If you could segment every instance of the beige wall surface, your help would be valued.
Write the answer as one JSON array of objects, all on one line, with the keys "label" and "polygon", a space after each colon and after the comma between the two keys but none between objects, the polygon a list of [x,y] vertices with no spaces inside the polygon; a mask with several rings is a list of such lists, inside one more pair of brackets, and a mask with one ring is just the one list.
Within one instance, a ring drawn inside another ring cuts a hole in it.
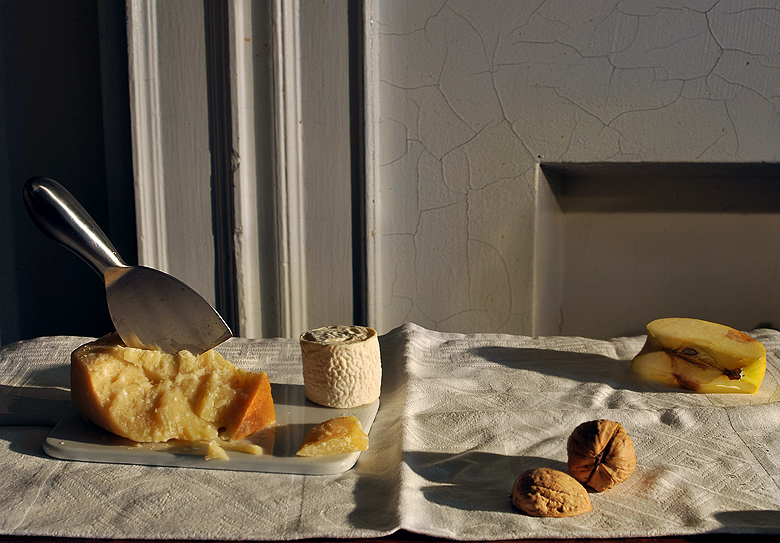
[{"label": "beige wall surface", "polygon": [[[673,219],[667,214],[564,212],[559,207],[537,165],[549,163],[777,163],[780,152],[780,5],[758,0],[577,1],[435,1],[371,2],[369,31],[373,46],[369,53],[376,112],[375,202],[373,324],[382,332],[408,321],[444,331],[587,335],[597,337],[641,333],[648,319],[665,316],[695,316],[747,328],[779,318],[775,293],[780,287],[780,254],[767,239],[777,226],[776,209],[765,215],[707,211],[705,219],[694,209]],[[717,268],[707,267],[705,260],[720,260]]]}]

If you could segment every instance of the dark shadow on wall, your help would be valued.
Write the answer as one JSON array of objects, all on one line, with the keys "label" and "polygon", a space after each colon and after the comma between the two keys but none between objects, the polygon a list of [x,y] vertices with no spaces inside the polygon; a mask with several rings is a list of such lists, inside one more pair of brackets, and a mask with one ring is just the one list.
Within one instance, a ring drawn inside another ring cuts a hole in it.
[{"label": "dark shadow on wall", "polygon": [[23,2],[1,0],[0,7],[0,253],[0,343],[7,344],[20,339],[49,335],[99,336],[113,329],[107,310],[102,279],[79,258],[40,232],[27,214],[22,197],[22,186],[30,176],[47,176],[59,181],[78,199],[108,235],[124,259],[132,265],[137,260],[130,128],[125,7],[122,0],[98,2],[27,0]]}]

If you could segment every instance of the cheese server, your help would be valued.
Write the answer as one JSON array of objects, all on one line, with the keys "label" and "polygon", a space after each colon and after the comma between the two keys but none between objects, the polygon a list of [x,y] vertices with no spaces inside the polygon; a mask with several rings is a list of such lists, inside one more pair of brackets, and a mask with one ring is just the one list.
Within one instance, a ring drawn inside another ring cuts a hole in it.
[{"label": "cheese server", "polygon": [[195,291],[179,280],[158,270],[142,266],[130,266],[125,263],[102,230],[72,195],[56,181],[43,177],[34,177],[27,181],[24,188],[24,202],[33,220],[43,232],[77,254],[104,278],[109,312],[115,328],[127,346],[142,348],[157,348],[170,353],[187,350],[197,355],[209,350],[231,337],[232,333],[217,311]]}]

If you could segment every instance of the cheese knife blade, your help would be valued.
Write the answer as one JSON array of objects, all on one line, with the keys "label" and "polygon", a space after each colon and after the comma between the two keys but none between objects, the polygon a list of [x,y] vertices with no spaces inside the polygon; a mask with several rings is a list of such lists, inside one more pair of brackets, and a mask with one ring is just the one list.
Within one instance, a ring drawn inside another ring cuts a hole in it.
[{"label": "cheese knife blade", "polygon": [[130,266],[125,263],[102,230],[75,198],[60,184],[49,178],[35,177],[28,180],[24,187],[24,202],[33,220],[43,232],[77,254],[104,278],[108,309],[115,328],[127,347],[154,348],[171,353],[186,350],[198,355],[218,345],[232,336],[230,329],[216,310],[195,291],[177,278],[153,268],[142,266]]}]

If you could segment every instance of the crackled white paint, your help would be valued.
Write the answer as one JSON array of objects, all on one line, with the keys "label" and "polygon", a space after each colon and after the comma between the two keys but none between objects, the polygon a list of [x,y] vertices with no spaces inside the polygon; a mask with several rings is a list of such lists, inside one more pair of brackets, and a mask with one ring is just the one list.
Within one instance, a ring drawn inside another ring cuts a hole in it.
[{"label": "crackled white paint", "polygon": [[[761,0],[625,0],[537,1],[413,0],[369,3],[369,70],[375,119],[374,194],[375,214],[372,323],[382,332],[409,320],[439,330],[466,332],[565,333],[605,336],[633,331],[651,315],[633,310],[646,304],[635,295],[650,288],[660,297],[665,285],[643,285],[651,275],[639,257],[609,257],[607,275],[589,255],[609,247],[631,250],[630,234],[599,244],[633,221],[599,223],[597,217],[557,216],[537,167],[539,162],[776,162],[780,160],[780,4]],[[708,310],[721,293],[706,288],[700,296],[710,299],[695,310],[701,315],[734,315],[736,327],[756,325],[750,319],[778,317],[769,286],[760,312],[744,311],[749,302],[732,293],[724,303],[736,311]],[[743,261],[764,252],[762,280],[777,289],[780,256],[770,244],[761,243],[739,256]],[[663,266],[675,266],[681,255],[668,247],[676,229],[640,243],[654,245]],[[560,299],[539,288],[548,274],[559,274]],[[776,229],[774,217],[747,227],[746,236],[760,228]],[[655,307],[656,311],[685,311],[685,304]],[[740,278],[720,279],[708,287],[716,290],[720,281],[747,282],[744,270]],[[627,291],[615,292],[614,283]]]}]

